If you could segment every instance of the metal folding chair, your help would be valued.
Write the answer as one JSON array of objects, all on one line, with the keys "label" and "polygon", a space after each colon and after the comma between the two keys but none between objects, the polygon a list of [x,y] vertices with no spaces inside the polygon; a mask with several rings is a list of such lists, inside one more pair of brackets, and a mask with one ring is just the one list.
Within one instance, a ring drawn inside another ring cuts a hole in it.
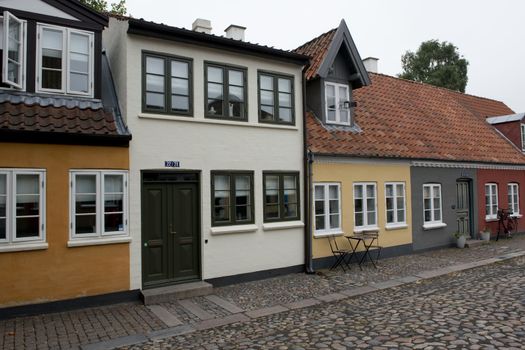
[{"label": "metal folding chair", "polygon": [[329,235],[328,239],[332,253],[335,259],[335,261],[330,268],[330,270],[337,268],[339,265],[344,270],[342,271],[346,271],[344,266],[345,264],[348,269],[350,269],[350,267],[347,260],[346,259],[351,252],[352,254],[352,250],[339,248],[336,238],[334,235]]}]

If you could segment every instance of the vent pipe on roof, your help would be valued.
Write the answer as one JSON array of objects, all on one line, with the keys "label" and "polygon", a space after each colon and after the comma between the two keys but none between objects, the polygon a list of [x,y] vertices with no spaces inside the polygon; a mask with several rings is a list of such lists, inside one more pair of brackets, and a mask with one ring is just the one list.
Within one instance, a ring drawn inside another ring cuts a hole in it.
[{"label": "vent pipe on roof", "polygon": [[226,34],[226,37],[231,39],[243,41],[245,40],[245,33],[246,27],[245,27],[232,24],[229,26],[224,30]]},{"label": "vent pipe on roof", "polygon": [[376,73],[378,73],[378,63],[379,59],[374,57],[368,57],[364,59],[363,58],[363,63],[367,72]]},{"label": "vent pipe on roof", "polygon": [[204,19],[198,18],[193,22],[192,26],[192,30],[198,32],[209,34],[211,34],[212,29],[210,20],[208,20]]}]

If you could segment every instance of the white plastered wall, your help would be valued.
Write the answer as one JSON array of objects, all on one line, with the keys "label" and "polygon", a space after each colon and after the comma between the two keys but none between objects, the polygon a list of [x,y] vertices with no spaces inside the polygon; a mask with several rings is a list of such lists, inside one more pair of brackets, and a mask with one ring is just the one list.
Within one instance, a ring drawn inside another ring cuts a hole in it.
[{"label": "white plastered wall", "polygon": [[[201,170],[201,252],[202,278],[207,279],[299,265],[304,262],[304,228],[300,226],[269,231],[263,229],[263,195],[262,172],[266,170],[300,171],[300,199],[304,199],[303,186],[303,141],[302,78],[300,66],[245,55],[233,54],[223,51],[125,34],[127,23],[111,19],[109,30],[103,33],[112,42],[121,42],[112,48],[121,52],[112,52],[108,49],[114,75],[116,75],[114,65],[124,61],[126,73],[122,73],[122,67],[117,68],[118,74],[126,74],[126,77],[116,77],[121,103],[125,103],[126,119],[133,136],[130,147],[130,231],[133,238],[131,245],[131,288],[141,288],[141,234],[140,171],[148,169],[163,169],[165,160],[180,161],[180,169]],[[161,116],[141,113],[141,70],[142,50],[193,58],[193,117]],[[246,170],[254,172],[255,232],[216,234],[211,234],[210,179],[210,170]],[[248,122],[217,122],[204,118],[204,61],[209,61],[246,67],[248,71]],[[293,128],[258,124],[257,69],[294,75],[296,124]]]}]

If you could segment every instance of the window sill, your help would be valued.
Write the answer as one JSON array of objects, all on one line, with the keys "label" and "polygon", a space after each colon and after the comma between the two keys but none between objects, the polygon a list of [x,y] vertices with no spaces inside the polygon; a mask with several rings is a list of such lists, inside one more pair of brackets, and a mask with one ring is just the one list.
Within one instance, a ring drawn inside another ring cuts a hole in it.
[{"label": "window sill", "polygon": [[387,230],[395,230],[408,228],[408,225],[405,223],[401,223],[403,224],[394,224],[386,225],[385,228]]},{"label": "window sill", "polygon": [[367,227],[355,227],[353,232],[355,233],[359,233],[370,232],[379,231],[379,227],[377,226],[369,226]]},{"label": "window sill", "polygon": [[340,230],[336,231],[332,231],[320,232],[315,232],[314,234],[314,238],[324,238],[330,236],[343,236],[344,234],[344,232]]},{"label": "window sill", "polygon": [[72,239],[67,242],[67,246],[71,248],[74,247],[78,247],[98,245],[105,245],[112,244],[127,243],[131,242],[131,237],[127,236],[122,237],[101,238],[91,239]]},{"label": "window sill", "polygon": [[263,230],[266,231],[281,230],[285,229],[298,228],[304,227],[304,223],[300,221],[287,221],[289,222],[283,221],[285,222],[265,223],[263,225]]},{"label": "window sill", "polygon": [[254,224],[249,224],[251,225],[238,225],[213,227],[212,226],[210,230],[211,234],[216,235],[240,233],[247,233],[254,232],[258,230],[258,226]]},{"label": "window sill", "polygon": [[282,125],[261,123],[252,123],[245,121],[238,121],[226,119],[222,120],[209,118],[199,118],[184,116],[159,114],[145,113],[141,113],[137,116],[142,119],[150,119],[165,120],[178,121],[192,123],[211,124],[227,126],[255,127],[264,128],[274,129],[291,130],[298,131],[297,126]]},{"label": "window sill", "polygon": [[497,217],[487,217],[486,215],[485,220],[487,222],[496,222],[498,221]]},{"label": "window sill", "polygon": [[518,214],[514,214],[516,215],[511,215],[512,218],[520,218],[524,215]]},{"label": "window sill", "polygon": [[438,223],[424,224],[423,227],[424,230],[430,230],[447,227],[447,225],[448,224],[440,222],[442,223]]},{"label": "window sill", "polygon": [[0,253],[5,252],[31,251],[32,250],[41,250],[48,249],[48,243],[44,242],[40,242],[38,243],[19,243],[13,244],[6,246],[0,246]]}]

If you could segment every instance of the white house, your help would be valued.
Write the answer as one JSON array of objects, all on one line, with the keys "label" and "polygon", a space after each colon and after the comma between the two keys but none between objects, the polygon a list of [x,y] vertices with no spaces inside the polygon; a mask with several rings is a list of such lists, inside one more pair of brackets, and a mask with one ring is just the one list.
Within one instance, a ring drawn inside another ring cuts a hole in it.
[{"label": "white house", "polygon": [[227,28],[225,36],[212,35],[210,21],[196,20],[190,30],[129,18],[111,18],[109,26],[103,33],[103,40],[117,87],[118,97],[129,128],[133,134],[130,150],[130,192],[129,229],[132,237],[131,250],[131,289],[156,287],[193,281],[206,280],[216,285],[302,269],[304,264],[303,145],[304,127],[302,71],[309,59],[305,56],[243,41],[245,28],[233,25]]}]

